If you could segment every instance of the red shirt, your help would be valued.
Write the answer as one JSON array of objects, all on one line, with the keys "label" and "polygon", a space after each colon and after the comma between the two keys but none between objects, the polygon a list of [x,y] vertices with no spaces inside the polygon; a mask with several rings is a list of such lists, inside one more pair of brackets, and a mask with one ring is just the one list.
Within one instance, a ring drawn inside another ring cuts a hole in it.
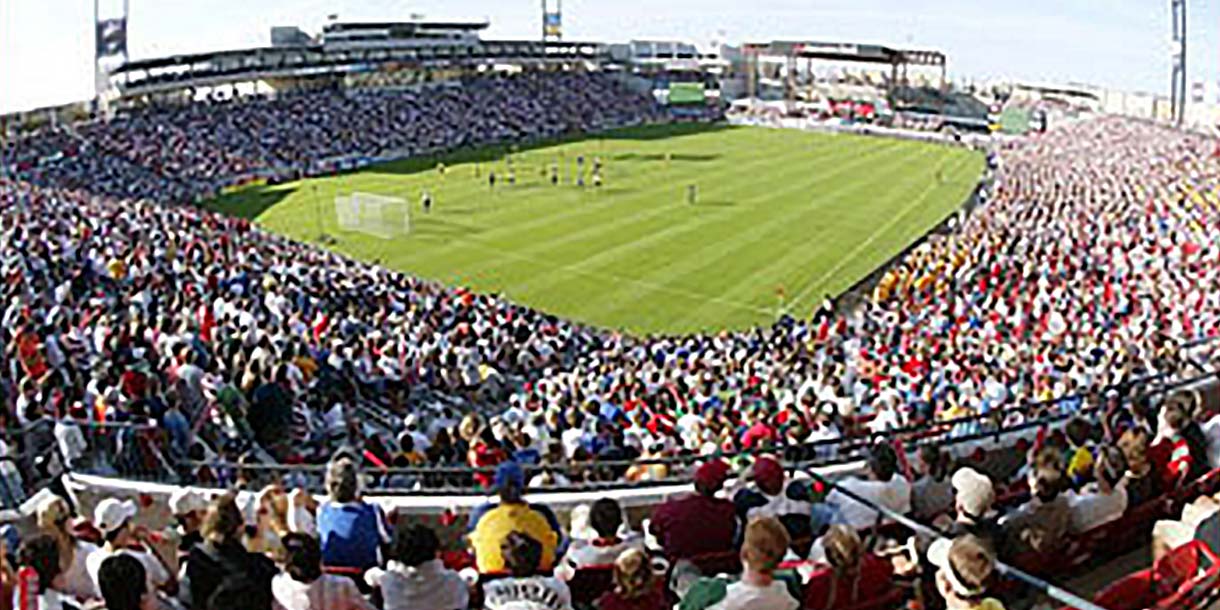
[{"label": "red shirt", "polygon": [[751,448],[775,441],[776,435],[775,430],[765,422],[759,421],[749,427],[743,436],[742,441],[743,446],[747,448]]},{"label": "red shirt", "polygon": [[654,509],[650,529],[660,543],[666,555],[673,559],[687,558],[705,554],[732,551],[737,522],[734,505],[727,500],[708,497],[696,492],[676,499],[668,500]]},{"label": "red shirt", "polygon": [[602,595],[598,600],[596,606],[600,610],[668,610],[671,606],[667,601],[662,587],[658,587],[650,594],[628,600],[623,599],[616,591],[612,590]]},{"label": "red shirt", "polygon": [[[499,448],[494,448],[480,441],[471,449],[474,453],[473,460],[470,466],[480,468],[496,466],[507,459],[505,452]],[[481,488],[491,488],[494,479],[494,475],[489,473],[477,473],[473,475],[476,482]]]},{"label": "red shirt", "polygon": [[[846,608],[881,598],[889,593],[893,587],[893,571],[892,564],[871,554],[867,554],[862,557],[858,576],[844,574],[836,578],[833,568],[825,568],[813,573],[805,588],[805,597],[802,607],[811,610],[829,610],[833,608]],[[831,596],[833,590],[833,607]]]}]

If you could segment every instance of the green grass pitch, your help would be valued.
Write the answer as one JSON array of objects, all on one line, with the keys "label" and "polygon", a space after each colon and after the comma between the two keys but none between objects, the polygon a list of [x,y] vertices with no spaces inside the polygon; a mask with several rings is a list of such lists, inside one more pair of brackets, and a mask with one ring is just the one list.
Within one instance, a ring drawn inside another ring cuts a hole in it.
[{"label": "green grass pitch", "polygon": [[[209,202],[210,208],[256,219],[266,229],[310,242],[327,233],[338,240],[330,247],[354,257],[453,285],[499,294],[550,313],[592,325],[640,334],[679,334],[751,327],[770,323],[783,311],[806,315],[827,295],[843,292],[954,211],[974,188],[983,168],[982,156],[963,149],[899,140],[759,128],[679,125],[632,128],[566,142],[462,152],[439,159],[414,159],[367,168],[359,172],[273,186],[252,187]],[[356,191],[406,198],[411,210],[411,234],[390,240],[338,230],[334,198]],[[589,187],[588,167],[596,156],[603,163],[604,186]],[[586,187],[575,186],[577,156],[585,158]],[[517,184],[506,185],[506,153],[512,155]],[[421,190],[433,193],[433,211],[422,213]],[[560,186],[552,186],[548,172],[553,163],[559,168]],[[697,185],[696,204],[687,204],[687,187]],[[498,175],[494,191],[486,181],[489,169]],[[435,167],[439,160],[447,165],[443,177]]]}]

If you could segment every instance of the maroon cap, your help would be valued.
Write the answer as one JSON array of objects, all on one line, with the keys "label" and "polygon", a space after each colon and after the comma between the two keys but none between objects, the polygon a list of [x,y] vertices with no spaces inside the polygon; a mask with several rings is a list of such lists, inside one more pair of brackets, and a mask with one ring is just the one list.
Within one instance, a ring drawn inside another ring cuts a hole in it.
[{"label": "maroon cap", "polygon": [[753,478],[760,486],[771,488],[782,486],[784,479],[784,474],[783,469],[779,462],[772,458],[763,456],[757,459],[753,465]]},{"label": "maroon cap", "polygon": [[697,469],[694,475],[694,480],[696,484],[708,489],[718,489],[724,485],[730,467],[722,460],[717,458],[706,462]]}]

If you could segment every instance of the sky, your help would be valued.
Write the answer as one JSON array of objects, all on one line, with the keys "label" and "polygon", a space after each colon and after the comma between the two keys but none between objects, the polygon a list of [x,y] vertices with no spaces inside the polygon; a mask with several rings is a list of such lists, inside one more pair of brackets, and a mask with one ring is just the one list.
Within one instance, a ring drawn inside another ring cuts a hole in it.
[{"label": "sky", "polygon": [[[1011,77],[1027,81],[1095,84],[1118,89],[1163,92],[1168,90],[1171,46],[1169,0],[611,0],[566,0],[563,4],[564,34],[566,39],[612,42],[640,39],[741,42],[779,39],[882,44],[936,49],[948,54],[950,76],[969,79]],[[489,19],[487,38],[536,38],[540,30],[540,0],[130,0],[129,49],[133,59],[267,45],[272,25],[296,25],[315,33],[331,13],[343,20],[404,20],[417,13],[432,19]],[[92,0],[0,0],[0,113],[82,100],[92,96]],[[1220,80],[1220,1],[1189,0],[1188,80],[1206,82],[1214,102]],[[98,0],[101,18],[121,15],[123,0]]]}]

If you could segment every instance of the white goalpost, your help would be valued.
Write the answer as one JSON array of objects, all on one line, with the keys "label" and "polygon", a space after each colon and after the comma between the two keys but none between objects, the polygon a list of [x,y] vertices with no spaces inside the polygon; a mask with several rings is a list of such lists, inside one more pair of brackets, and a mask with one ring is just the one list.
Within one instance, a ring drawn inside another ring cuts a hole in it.
[{"label": "white goalpost", "polygon": [[364,233],[384,239],[388,239],[408,234],[410,230],[410,217],[409,206],[404,198],[386,196],[360,192],[354,192],[348,196],[335,196],[335,212],[341,230]]}]

